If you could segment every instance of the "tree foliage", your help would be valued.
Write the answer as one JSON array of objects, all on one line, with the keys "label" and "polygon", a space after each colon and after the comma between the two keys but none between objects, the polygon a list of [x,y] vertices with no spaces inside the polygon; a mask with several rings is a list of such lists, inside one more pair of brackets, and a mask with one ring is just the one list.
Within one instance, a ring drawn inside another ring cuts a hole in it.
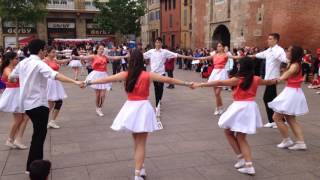
[{"label": "tree foliage", "polygon": [[144,0],[110,0],[106,2],[100,2],[97,0],[95,0],[95,4],[98,9],[100,9],[100,14],[94,20],[103,28],[112,34],[116,33],[127,34],[134,34],[139,35],[140,31],[140,17],[144,15],[146,11],[146,6]]},{"label": "tree foliage", "polygon": [[18,48],[19,46],[18,40],[19,42],[18,26],[22,25],[25,23],[33,23],[42,20],[46,13],[46,10],[47,0],[0,0],[0,18],[3,20],[7,20],[12,21],[15,23],[16,35],[16,44]]},{"label": "tree foliage", "polygon": [[21,23],[22,22],[33,22],[38,21],[42,19],[46,13],[46,10],[47,0],[0,0],[0,16],[2,19],[6,19],[14,21],[16,20]]}]

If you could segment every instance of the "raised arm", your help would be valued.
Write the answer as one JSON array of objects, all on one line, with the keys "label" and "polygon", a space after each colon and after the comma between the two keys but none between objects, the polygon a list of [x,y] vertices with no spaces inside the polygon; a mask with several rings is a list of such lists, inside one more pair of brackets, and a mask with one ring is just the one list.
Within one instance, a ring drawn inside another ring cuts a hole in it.
[{"label": "raised arm", "polygon": [[61,60],[56,60],[56,63],[62,65],[60,64],[65,64],[71,61],[70,59],[65,59]]},{"label": "raised arm", "polygon": [[213,59],[214,56],[212,55],[210,56],[203,57],[195,58],[201,60],[206,60]]},{"label": "raised arm", "polygon": [[187,56],[179,54],[177,54],[177,57],[189,60],[199,59],[192,56]]},{"label": "raised arm", "polygon": [[90,81],[85,81],[85,85],[87,86],[88,85],[97,84],[101,84],[115,82],[125,80],[126,76],[126,73],[124,72],[120,72],[120,73],[110,76],[106,77],[91,81],[89,80]]},{"label": "raised arm", "polygon": [[122,60],[124,58],[129,58],[130,56],[129,52],[128,51],[127,55],[123,56],[112,56],[106,55],[107,58],[111,60]]},{"label": "raised arm", "polygon": [[277,84],[277,79],[267,80],[260,79],[259,81],[259,85],[268,85],[266,86]]},{"label": "raised arm", "polygon": [[72,58],[76,58],[81,60],[82,61],[92,61],[94,57],[94,55],[89,55],[87,56],[72,56]]},{"label": "raised arm", "polygon": [[191,87],[193,83],[185,81],[184,81],[177,79],[171,78],[164,76],[154,73],[150,73],[150,77],[152,81],[162,82],[165,83],[178,85],[182,86],[186,86]]},{"label": "raised arm", "polygon": [[220,80],[208,82],[202,83],[195,83],[193,86],[193,88],[202,87],[208,87],[223,86],[236,86],[239,80],[237,80],[239,79],[234,77],[234,78],[229,79],[225,80]]}]

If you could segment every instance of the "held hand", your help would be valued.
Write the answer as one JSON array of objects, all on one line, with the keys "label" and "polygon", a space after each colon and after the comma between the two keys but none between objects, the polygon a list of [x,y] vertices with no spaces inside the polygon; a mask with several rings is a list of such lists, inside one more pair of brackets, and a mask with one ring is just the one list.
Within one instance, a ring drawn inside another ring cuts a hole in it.
[{"label": "held hand", "polygon": [[193,83],[191,88],[194,89],[201,87],[201,83]]},{"label": "held hand", "polygon": [[85,87],[85,83],[82,81],[75,81],[75,84],[81,88],[84,88]]}]

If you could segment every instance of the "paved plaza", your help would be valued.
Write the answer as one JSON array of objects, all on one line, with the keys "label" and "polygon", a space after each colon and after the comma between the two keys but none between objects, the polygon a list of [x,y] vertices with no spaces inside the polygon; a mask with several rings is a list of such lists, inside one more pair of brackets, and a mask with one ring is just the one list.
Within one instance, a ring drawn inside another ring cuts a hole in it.
[{"label": "paved plaza", "polygon": [[[282,140],[277,129],[260,129],[256,135],[249,136],[249,142],[252,148],[254,164],[256,168],[256,176],[249,176],[238,173],[233,167],[235,156],[224,137],[223,132],[217,125],[218,117],[213,115],[213,94],[211,89],[207,88],[192,90],[185,87],[177,87],[173,90],[165,89],[162,105],[162,121],[164,125],[164,130],[153,133],[148,140],[146,166],[149,180],[282,180],[315,180],[320,179],[320,120],[319,116],[320,96],[315,94],[313,90],[304,89],[311,112],[299,119],[302,125],[309,150],[302,152],[296,152],[277,149],[275,145]],[[102,118],[95,115],[94,92],[90,88],[83,90],[71,85],[65,85],[68,96],[63,106],[62,111],[58,119],[62,129],[48,131],[45,147],[45,158],[52,161],[52,171],[49,180],[132,180],[134,172],[133,153],[133,146],[130,134],[113,132],[109,127],[126,99],[123,84],[119,83],[113,83],[113,90],[108,94],[103,111],[106,115]],[[1,180],[28,180],[24,172],[28,150],[10,150],[4,145],[12,118],[10,114],[0,113],[0,158]],[[203,81],[198,73],[187,71],[175,70],[175,77],[188,80]],[[267,118],[262,100],[262,94],[264,87],[260,87],[257,100],[264,120]],[[25,144],[30,145],[32,128],[29,122],[24,139]],[[223,91],[223,99],[226,105],[231,104],[231,92]],[[63,72],[71,77],[71,70],[63,68]],[[154,102],[153,87],[149,98]]]}]

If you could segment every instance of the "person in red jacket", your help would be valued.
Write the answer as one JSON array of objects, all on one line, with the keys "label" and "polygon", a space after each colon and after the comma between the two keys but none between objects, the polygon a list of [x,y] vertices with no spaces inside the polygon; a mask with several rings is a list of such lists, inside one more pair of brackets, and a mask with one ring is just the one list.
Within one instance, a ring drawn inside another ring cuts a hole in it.
[{"label": "person in red jacket", "polygon": [[[169,58],[171,59],[167,59],[165,63],[165,70],[168,76],[169,77],[173,78],[174,64],[174,63],[176,59],[177,58]],[[168,84],[170,85],[166,87],[169,89],[173,89],[174,87],[174,85],[172,84]]]}]

